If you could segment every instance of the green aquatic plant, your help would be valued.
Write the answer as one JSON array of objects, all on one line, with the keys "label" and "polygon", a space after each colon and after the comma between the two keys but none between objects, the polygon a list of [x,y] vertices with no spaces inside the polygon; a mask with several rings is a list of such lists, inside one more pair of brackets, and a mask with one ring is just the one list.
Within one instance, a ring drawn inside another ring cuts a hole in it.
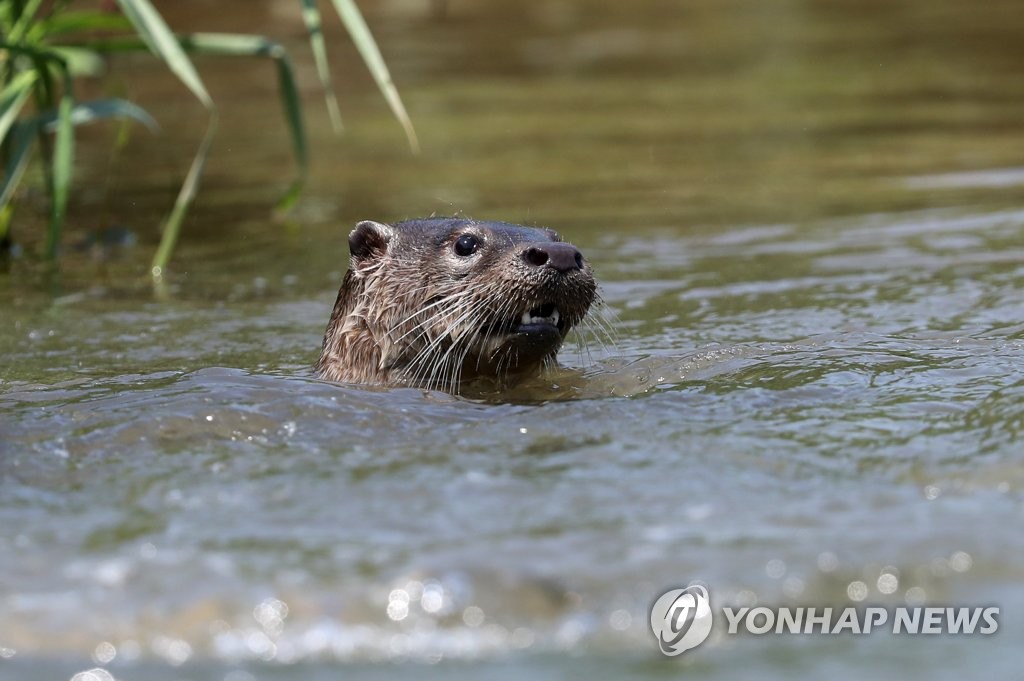
[{"label": "green aquatic plant", "polygon": [[[0,244],[9,241],[14,198],[32,160],[39,161],[50,208],[43,254],[53,260],[57,255],[71,187],[76,126],[100,120],[127,119],[156,129],[156,123],[148,113],[128,100],[116,98],[78,102],[75,96],[76,79],[103,75],[104,56],[120,52],[153,52],[208,110],[209,122],[174,203],[166,218],[151,269],[154,277],[160,277],[171,257],[185,216],[196,195],[206,158],[217,128],[217,110],[189,56],[193,54],[272,59],[276,63],[280,97],[297,167],[296,177],[277,206],[287,210],[299,196],[307,174],[308,152],[299,95],[292,66],[284,47],[260,35],[212,33],[174,34],[150,0],[116,0],[118,12],[79,7],[74,0],[0,0],[0,161],[5,169],[0,191]],[[419,144],[410,120],[374,40],[354,0],[330,0],[415,151]],[[340,132],[341,121],[328,67],[317,0],[300,0],[302,13],[333,127]]]}]

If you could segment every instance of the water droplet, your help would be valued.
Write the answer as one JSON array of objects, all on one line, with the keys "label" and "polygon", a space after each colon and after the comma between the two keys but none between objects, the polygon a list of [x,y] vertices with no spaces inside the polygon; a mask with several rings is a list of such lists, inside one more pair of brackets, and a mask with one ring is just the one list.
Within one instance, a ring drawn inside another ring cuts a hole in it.
[{"label": "water droplet", "polygon": [[115,681],[114,677],[107,670],[100,668],[96,668],[94,669],[88,670],[76,673],[71,677],[70,681]]},{"label": "water droplet", "polygon": [[106,664],[112,661],[117,656],[117,651],[114,645],[109,642],[101,642],[95,647],[92,657],[94,661],[100,664]]},{"label": "water droplet", "polygon": [[850,600],[857,602],[864,601],[868,594],[868,587],[864,582],[857,580],[850,583],[847,588],[847,594]]},{"label": "water droplet", "polygon": [[186,641],[163,636],[157,636],[152,643],[152,648],[155,653],[164,659],[173,666],[179,666],[185,663],[192,655],[192,648]]},{"label": "water droplet", "polygon": [[398,600],[389,601],[386,612],[389,618],[394,621],[399,621],[403,620],[408,616],[409,610],[408,603]]},{"label": "water droplet", "polygon": [[464,622],[468,627],[475,628],[481,626],[485,619],[485,615],[482,609],[477,606],[468,606],[463,612],[462,618]]},{"label": "water droplet", "polygon": [[422,597],[423,589],[423,583],[417,580],[410,580],[405,586],[405,591],[409,594],[409,598],[413,601],[417,601]]},{"label": "water droplet", "polygon": [[629,628],[632,622],[632,616],[626,609],[619,609],[612,612],[609,616],[609,623],[612,628],[618,631],[623,631]]},{"label": "water droplet", "polygon": [[839,566],[839,559],[834,553],[826,551],[819,554],[817,558],[817,564],[820,571],[826,573],[834,572]]},{"label": "water droplet", "polygon": [[286,603],[276,598],[268,598],[263,601],[254,608],[253,615],[254,619],[258,622],[265,631],[276,636],[282,631],[284,619],[288,617],[288,607]]},{"label": "water droplet", "polygon": [[926,601],[926,593],[924,589],[918,586],[914,586],[906,591],[905,598],[906,603],[910,606],[922,606]]},{"label": "water droplet", "polygon": [[511,637],[511,642],[512,646],[518,649],[522,649],[529,648],[535,642],[535,635],[531,629],[524,627],[518,627],[512,631]]},{"label": "water droplet", "polygon": [[797,577],[788,577],[783,583],[783,591],[788,597],[793,598],[800,596],[804,592],[805,586],[805,581]]},{"label": "water droplet", "polygon": [[896,575],[889,573],[882,573],[877,580],[877,589],[881,594],[888,595],[895,593],[898,587],[898,579]]},{"label": "water droplet", "polygon": [[958,551],[953,553],[949,560],[949,566],[953,571],[962,573],[969,571],[973,564],[973,560],[969,553],[962,551]]},{"label": "water droplet", "polygon": [[753,607],[757,605],[758,599],[756,594],[754,591],[747,589],[738,591],[734,599],[735,605],[738,607]]},{"label": "water droplet", "polygon": [[441,610],[444,602],[444,593],[440,585],[434,584],[425,586],[423,595],[420,600],[421,606],[425,612],[432,613],[436,613]]}]

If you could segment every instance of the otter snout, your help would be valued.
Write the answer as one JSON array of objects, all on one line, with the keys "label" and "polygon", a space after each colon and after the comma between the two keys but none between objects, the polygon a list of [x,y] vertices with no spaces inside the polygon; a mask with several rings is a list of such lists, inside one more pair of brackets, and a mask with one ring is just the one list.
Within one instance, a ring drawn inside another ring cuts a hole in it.
[{"label": "otter snout", "polygon": [[524,261],[530,265],[538,267],[548,266],[559,272],[568,272],[574,270],[582,270],[584,264],[582,255],[576,247],[570,244],[562,242],[530,243],[524,250],[522,254]]}]

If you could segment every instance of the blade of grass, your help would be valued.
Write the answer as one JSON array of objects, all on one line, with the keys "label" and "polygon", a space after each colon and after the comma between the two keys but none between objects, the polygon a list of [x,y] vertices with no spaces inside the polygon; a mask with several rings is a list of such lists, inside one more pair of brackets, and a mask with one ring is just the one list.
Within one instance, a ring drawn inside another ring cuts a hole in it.
[{"label": "blade of grass", "polygon": [[343,132],[343,126],[336,96],[334,91],[327,58],[325,42],[323,37],[321,16],[316,0],[302,0],[303,7],[302,15],[306,28],[317,72],[324,94],[326,104],[333,129],[336,134]]},{"label": "blade of grass", "polygon": [[210,113],[210,121],[171,211],[164,225],[160,243],[152,261],[151,272],[154,279],[160,279],[170,259],[177,241],[184,218],[195,197],[202,174],[217,126],[217,114],[214,104],[194,67],[178,40],[149,0],[117,0],[118,4],[139,35],[195,95]]},{"label": "blade of grass", "polygon": [[148,0],[116,0],[122,11],[135,28],[139,36],[149,47],[151,51],[162,59],[173,73],[187,86],[206,108],[212,110],[214,105],[201,79],[176,38],[162,17]]},{"label": "blade of grass", "polygon": [[291,134],[294,154],[296,158],[299,172],[286,193],[278,202],[277,209],[283,212],[290,210],[298,199],[304,187],[308,172],[308,151],[301,108],[301,101],[299,97],[293,71],[289,61],[286,56],[276,60],[278,71],[279,88],[285,115]]},{"label": "blade of grass", "polygon": [[6,205],[0,204],[0,253],[10,247],[10,232],[11,220],[13,216],[13,205]]},{"label": "blade of grass", "polygon": [[[144,109],[127,100],[113,98],[76,103],[71,114],[71,122],[75,126],[92,123],[99,120],[117,118],[134,120],[142,124],[152,131],[160,129],[157,123]],[[28,120],[32,125],[41,125],[47,130],[55,130],[58,119],[56,112],[49,111]]]},{"label": "blade of grass", "polygon": [[[262,36],[243,34],[197,33],[178,37],[180,44],[187,53],[234,57],[264,57],[272,59],[276,65],[278,74],[279,92],[294,155],[298,168],[297,176],[277,205],[278,211],[286,211],[292,207],[300,195],[308,174],[309,156],[300,98],[295,73],[287,52],[283,46]],[[104,52],[137,51],[145,46],[138,40],[131,37],[89,42],[89,48]]]},{"label": "blade of grass", "polygon": [[262,36],[247,34],[219,33],[194,33],[178,36],[179,41],[183,49],[187,52],[215,56],[273,57],[275,50],[283,49],[276,43]]},{"label": "blade of grass", "polygon": [[9,147],[4,169],[4,177],[3,182],[0,186],[0,208],[6,207],[9,203],[17,186],[27,166],[33,142],[36,138],[35,126],[16,123],[11,130]]},{"label": "blade of grass", "polygon": [[195,197],[211,144],[217,128],[217,114],[215,108],[211,113],[210,122],[177,197],[171,212],[164,225],[161,240],[151,265],[151,272],[153,279],[159,282],[169,262],[178,238],[183,220]]},{"label": "blade of grass", "polygon": [[[63,109],[58,118],[65,114],[69,117],[72,100],[65,104],[64,99],[72,96],[71,78],[64,61],[60,56],[49,50],[0,42],[0,47],[13,53],[26,55],[31,59],[38,77],[38,87],[32,88],[37,108],[44,111],[53,108]],[[50,142],[41,126],[36,125],[33,130],[41,148],[44,168],[43,177],[50,200],[51,218],[47,234],[46,254],[51,257],[56,251],[54,234],[59,235],[63,213],[66,206],[67,186],[70,176],[70,168],[55,169],[54,160],[62,160],[68,157],[69,143],[66,133],[70,132],[70,124],[58,138],[62,147],[59,151],[51,147]],[[51,67],[62,76],[65,89],[58,100]]]},{"label": "blade of grass", "polygon": [[331,0],[337,12],[385,99],[405,132],[411,149],[415,154],[419,154],[419,143],[410,118],[407,113],[384,60],[368,27],[354,0]]},{"label": "blade of grass", "polygon": [[51,64],[61,71],[65,65],[63,57],[55,50],[41,46],[36,46],[16,44],[9,41],[0,34],[0,50],[4,50],[17,54],[23,54],[30,58],[34,63],[40,79],[44,78],[48,72],[46,65]]},{"label": "blade of grass", "polygon": [[20,13],[17,20],[10,30],[6,38],[10,43],[15,43],[19,42],[33,25],[35,16],[42,4],[42,0],[28,0],[21,9]]},{"label": "blade of grass", "polygon": [[39,23],[34,31],[30,31],[30,35],[37,38],[43,36],[51,37],[67,33],[98,30],[115,31],[131,29],[131,23],[121,14],[99,11],[83,10],[81,11],[68,11],[54,13],[44,21]]},{"label": "blade of grass", "polygon": [[29,70],[18,74],[0,93],[0,140],[5,139],[9,130],[17,118],[21,110],[31,94],[31,90],[38,77],[37,72]]},{"label": "blade of grass", "polygon": [[[48,259],[55,259],[65,215],[72,173],[74,149],[74,136],[71,115],[74,106],[72,78],[64,59],[55,51],[23,46],[2,44],[4,48],[13,52],[26,54],[34,61],[42,88],[32,88],[38,103],[44,108],[53,107],[56,100],[57,118],[55,142],[51,153],[42,126],[36,125],[36,132],[45,155],[52,153],[52,159],[47,160],[44,174],[50,199],[50,220],[47,231],[45,254]],[[51,66],[61,74],[63,87],[58,100],[50,71]]]},{"label": "blade of grass", "polygon": [[74,136],[71,116],[74,105],[70,82],[67,82],[59,104],[52,166],[53,186],[51,201],[51,217],[47,232],[45,255],[50,260],[56,259],[60,236],[64,222],[71,179],[74,153]]},{"label": "blade of grass", "polygon": [[201,54],[242,57],[262,56],[273,59],[277,67],[280,97],[298,169],[298,175],[277,205],[278,211],[286,211],[292,207],[300,195],[308,173],[308,150],[299,94],[293,68],[284,47],[261,36],[238,34],[197,33],[182,37],[182,45],[187,51]]},{"label": "blade of grass", "polygon": [[79,47],[55,46],[50,49],[63,59],[72,75],[76,76],[83,76],[96,77],[102,74],[106,66],[101,56],[93,51]]},{"label": "blade of grass", "polygon": [[[15,123],[10,130],[10,151],[4,170],[4,181],[0,188],[0,206],[6,205],[24,170],[28,159],[32,141],[40,129],[56,130],[59,117],[58,112],[52,110]],[[117,118],[134,120],[155,131],[158,126],[145,110],[129,101],[118,99],[107,99],[77,103],[71,112],[71,121],[74,126],[86,124],[99,120]]]}]

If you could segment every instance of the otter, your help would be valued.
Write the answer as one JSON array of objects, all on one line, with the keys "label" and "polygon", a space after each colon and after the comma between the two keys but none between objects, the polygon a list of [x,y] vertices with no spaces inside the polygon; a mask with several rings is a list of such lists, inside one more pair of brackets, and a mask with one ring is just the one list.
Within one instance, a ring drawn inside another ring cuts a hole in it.
[{"label": "otter", "polygon": [[460,386],[480,379],[504,387],[554,364],[557,353],[570,330],[584,319],[597,293],[592,268],[576,247],[562,240],[555,230],[460,218],[426,218],[392,224],[362,220],[349,235],[350,265],[342,283],[326,330],[316,370],[318,377],[339,382],[394,386],[403,385],[459,392]]}]

